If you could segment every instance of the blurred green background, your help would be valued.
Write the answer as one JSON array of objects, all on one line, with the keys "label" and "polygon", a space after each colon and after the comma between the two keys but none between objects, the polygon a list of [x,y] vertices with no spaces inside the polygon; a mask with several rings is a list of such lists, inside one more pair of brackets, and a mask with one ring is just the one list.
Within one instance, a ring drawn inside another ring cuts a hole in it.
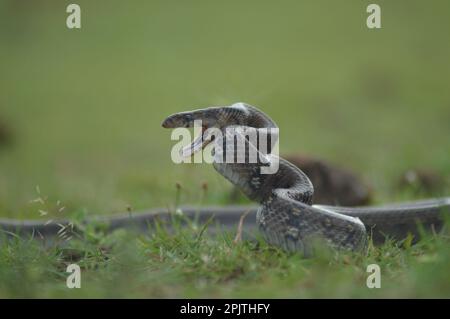
[{"label": "blurred green background", "polygon": [[194,1],[76,1],[82,8],[82,30],[69,30],[66,26],[66,6],[73,1],[32,1],[0,0],[0,131],[4,135],[0,150],[0,216],[19,218],[39,217],[30,200],[36,197],[36,186],[52,200],[61,200],[69,210],[84,209],[90,213],[105,214],[122,211],[128,206],[138,209],[168,205],[174,202],[175,182],[180,182],[184,189],[182,202],[194,204],[200,202],[202,181],[207,181],[209,186],[205,203],[225,204],[226,192],[232,187],[208,165],[174,165],[170,159],[170,131],[161,128],[161,122],[170,113],[213,105],[227,105],[240,101],[256,105],[273,117],[280,127],[280,149],[282,154],[300,152],[320,157],[352,168],[373,185],[377,200],[395,200],[398,196],[392,187],[400,173],[412,167],[427,167],[445,175],[450,174],[450,37],[450,1],[375,1],[382,7],[382,30],[369,30],[366,26],[366,7],[371,1]]}]

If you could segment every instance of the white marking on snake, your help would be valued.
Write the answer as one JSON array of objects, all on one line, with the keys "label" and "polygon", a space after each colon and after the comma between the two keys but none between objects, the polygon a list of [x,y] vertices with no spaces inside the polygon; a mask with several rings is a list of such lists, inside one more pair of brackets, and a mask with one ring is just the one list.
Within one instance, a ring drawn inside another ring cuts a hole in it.
[{"label": "white marking on snake", "polygon": [[244,103],[240,102],[236,103],[235,103],[230,107],[244,111],[247,116],[248,114],[249,116],[250,112],[247,108]]}]

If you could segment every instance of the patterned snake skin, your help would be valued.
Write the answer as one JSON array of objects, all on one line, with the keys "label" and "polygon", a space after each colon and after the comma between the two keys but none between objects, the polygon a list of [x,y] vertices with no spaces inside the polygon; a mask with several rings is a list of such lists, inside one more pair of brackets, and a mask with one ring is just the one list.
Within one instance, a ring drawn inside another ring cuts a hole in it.
[{"label": "patterned snake skin", "polygon": [[[259,138],[268,136],[266,129],[277,128],[276,124],[265,114],[253,106],[242,103],[237,103],[227,107],[213,107],[171,115],[163,123],[164,128],[192,127],[195,120],[202,120],[203,132],[208,128],[213,127],[221,131],[223,137],[214,139],[214,168],[228,180],[242,190],[247,197],[260,204],[256,216],[258,228],[267,242],[288,251],[297,251],[309,256],[312,253],[316,242],[321,241],[334,248],[356,251],[362,250],[366,247],[367,239],[373,228],[377,227],[377,234],[383,234],[401,239],[407,236],[408,232],[415,233],[418,221],[428,227],[435,228],[442,226],[442,213],[450,209],[450,198],[434,199],[416,202],[373,207],[350,208],[318,205],[312,205],[313,193],[313,186],[307,176],[298,168],[284,159],[270,154],[270,147],[263,153],[246,134],[252,130],[257,132]],[[240,151],[236,145],[225,138],[230,130],[245,142],[245,147],[256,150],[264,158],[253,163],[248,161],[249,157],[244,148],[245,163],[224,161],[224,154],[230,149]],[[273,174],[262,174],[260,169],[275,160],[279,160],[279,170]],[[191,145],[191,150],[200,143],[209,144],[207,135],[202,137]],[[187,152],[190,156],[199,149]]]}]

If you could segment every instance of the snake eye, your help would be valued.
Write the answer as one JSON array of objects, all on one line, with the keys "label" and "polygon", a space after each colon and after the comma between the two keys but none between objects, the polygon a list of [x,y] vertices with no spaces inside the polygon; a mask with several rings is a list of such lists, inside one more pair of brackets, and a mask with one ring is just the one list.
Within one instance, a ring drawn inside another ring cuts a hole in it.
[{"label": "snake eye", "polygon": [[191,126],[193,119],[192,114],[185,114],[183,119],[184,123],[184,127],[186,127],[187,128]]}]

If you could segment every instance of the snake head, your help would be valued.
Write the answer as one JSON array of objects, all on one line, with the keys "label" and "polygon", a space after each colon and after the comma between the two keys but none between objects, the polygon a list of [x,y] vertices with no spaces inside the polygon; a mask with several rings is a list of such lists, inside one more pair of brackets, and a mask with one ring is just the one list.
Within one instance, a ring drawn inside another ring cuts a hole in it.
[{"label": "snake head", "polygon": [[162,127],[167,128],[184,128],[193,127],[194,123],[194,119],[191,113],[189,112],[180,112],[182,113],[178,113],[171,115],[164,120],[162,124]]},{"label": "snake head", "polygon": [[240,102],[229,106],[210,107],[191,111],[176,113],[166,118],[162,123],[162,127],[167,128],[190,128],[194,127],[194,132],[196,127],[201,128],[201,132],[197,138],[189,145],[182,150],[182,156],[186,157],[190,156],[206,147],[214,138],[218,130],[222,131],[229,126],[252,126],[257,128],[276,127],[272,120],[254,107],[244,103]]},{"label": "snake head", "polygon": [[[247,125],[246,121],[248,120],[250,114],[254,112],[255,108],[245,103],[240,102],[229,106],[221,106],[209,107],[195,110],[176,113],[171,115],[164,120],[161,127],[168,128],[185,128],[194,127],[196,121],[201,121],[203,126],[206,128],[217,128],[221,129],[227,126],[234,125]],[[262,112],[258,115],[261,116]]]},{"label": "snake head", "polygon": [[217,117],[218,111],[215,107],[197,110],[177,113],[168,116],[163,122],[161,127],[174,129],[177,128],[195,128],[193,129],[200,128],[200,132],[193,142],[182,149],[181,152],[182,157],[188,157],[205,148],[212,140],[212,136],[204,133],[210,128],[219,127],[219,121]]},{"label": "snake head", "polygon": [[167,117],[162,123],[162,127],[167,128],[190,128],[196,126],[197,123],[201,122],[201,125],[206,128],[215,127],[219,127],[221,123],[221,116],[220,107],[210,107],[207,108],[190,111],[181,112],[173,114]]}]

